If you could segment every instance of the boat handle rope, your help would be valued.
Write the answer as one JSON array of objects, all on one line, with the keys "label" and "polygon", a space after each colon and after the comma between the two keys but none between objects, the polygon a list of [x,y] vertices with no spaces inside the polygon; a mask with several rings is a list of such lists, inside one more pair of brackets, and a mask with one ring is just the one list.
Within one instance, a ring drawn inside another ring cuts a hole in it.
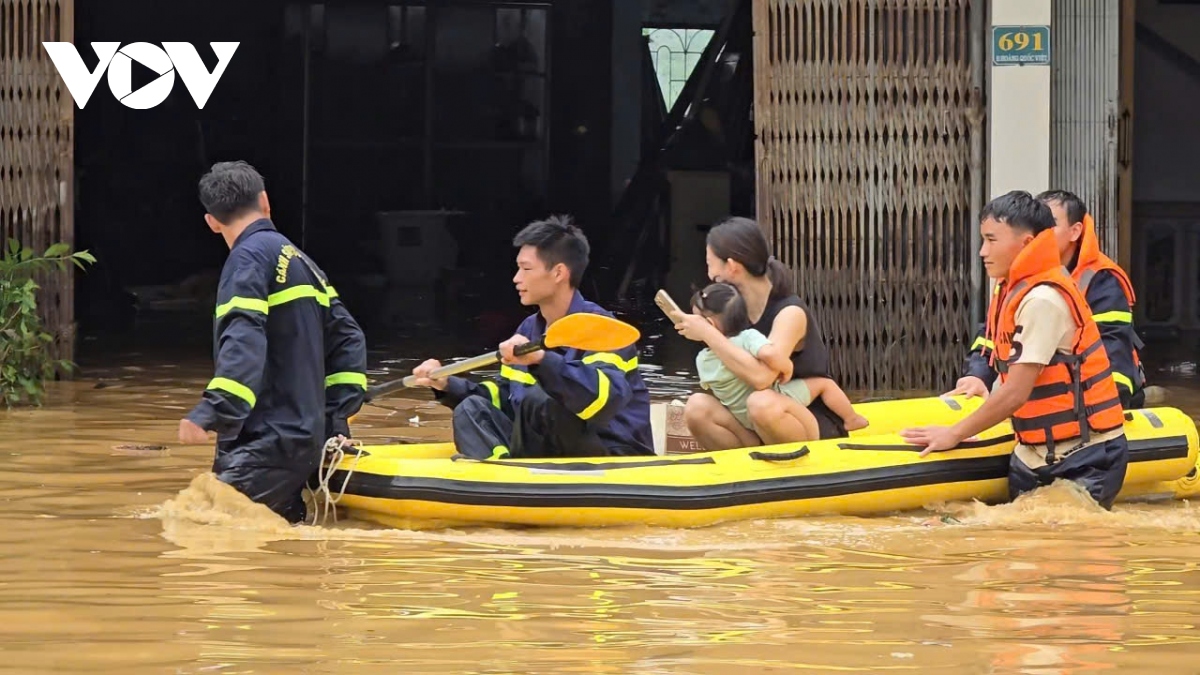
[{"label": "boat handle rope", "polygon": [[799,459],[809,454],[810,450],[807,446],[804,446],[792,452],[787,452],[773,453],[758,451],[753,451],[749,453],[749,458],[755,460],[767,461],[771,462],[776,461],[786,461]]},{"label": "boat handle rope", "polygon": [[[361,457],[366,453],[361,450],[362,441],[341,437],[333,437],[327,440],[322,450],[322,457],[327,460],[318,473],[318,485],[314,493],[315,507],[312,526],[324,525],[332,513],[335,525],[337,521],[336,507],[343,495]],[[336,497],[334,497],[329,485],[338,467],[345,458],[349,447],[354,447],[354,459],[346,473],[345,477]]]}]

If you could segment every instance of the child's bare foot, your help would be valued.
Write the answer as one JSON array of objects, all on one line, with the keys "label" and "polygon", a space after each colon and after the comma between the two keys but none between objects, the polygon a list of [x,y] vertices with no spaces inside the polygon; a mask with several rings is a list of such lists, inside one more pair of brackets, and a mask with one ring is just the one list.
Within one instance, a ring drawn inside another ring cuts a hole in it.
[{"label": "child's bare foot", "polygon": [[870,425],[868,419],[861,415],[856,414],[844,420],[844,426],[847,432],[865,428]]}]

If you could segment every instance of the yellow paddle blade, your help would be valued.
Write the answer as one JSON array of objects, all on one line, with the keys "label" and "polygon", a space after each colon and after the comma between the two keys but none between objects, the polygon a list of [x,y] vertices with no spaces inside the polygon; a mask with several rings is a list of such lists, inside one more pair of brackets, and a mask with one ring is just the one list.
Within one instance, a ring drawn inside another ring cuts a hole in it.
[{"label": "yellow paddle blade", "polygon": [[615,351],[635,343],[640,337],[640,333],[634,326],[610,317],[583,312],[568,315],[550,325],[545,335],[544,342],[547,348],[568,347],[586,351]]}]

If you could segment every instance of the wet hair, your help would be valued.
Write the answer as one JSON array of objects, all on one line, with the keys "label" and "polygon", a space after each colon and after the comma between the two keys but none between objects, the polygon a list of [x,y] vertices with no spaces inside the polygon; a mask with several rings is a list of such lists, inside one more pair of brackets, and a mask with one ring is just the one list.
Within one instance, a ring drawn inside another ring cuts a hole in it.
[{"label": "wet hair", "polygon": [[538,257],[549,270],[561,262],[569,271],[569,283],[572,288],[579,288],[584,273],[588,265],[590,248],[586,237],[580,229],[574,225],[570,216],[551,216],[543,220],[531,222],[520,231],[513,239],[513,245],[518,248],[528,245],[535,247]]},{"label": "wet hair", "polygon": [[980,222],[990,217],[1015,229],[1037,235],[1046,230],[1053,228],[1055,223],[1051,209],[1044,203],[1036,199],[1027,191],[1011,191],[992,200],[984,207],[980,215]]},{"label": "wet hair", "polygon": [[710,284],[693,295],[691,301],[692,306],[698,309],[703,316],[716,318],[719,328],[725,336],[732,337],[751,327],[745,300],[732,284],[718,282]]},{"label": "wet hair", "polygon": [[1065,211],[1070,224],[1082,222],[1087,212],[1087,207],[1080,197],[1073,193],[1065,190],[1048,190],[1037,195],[1037,199],[1042,202],[1048,204],[1055,201],[1062,206]]},{"label": "wet hair", "polygon": [[755,277],[768,276],[772,284],[771,299],[783,298],[792,295],[793,289],[789,272],[786,267],[771,254],[769,243],[756,222],[750,219],[741,217],[732,217],[724,220],[710,230],[706,240],[707,245],[717,257],[723,260],[732,259],[743,265],[749,274]]},{"label": "wet hair", "polygon": [[225,223],[245,214],[258,209],[258,196],[265,190],[263,178],[254,167],[243,161],[215,163],[208,172],[202,176],[199,182],[199,198],[206,211],[219,221]]}]

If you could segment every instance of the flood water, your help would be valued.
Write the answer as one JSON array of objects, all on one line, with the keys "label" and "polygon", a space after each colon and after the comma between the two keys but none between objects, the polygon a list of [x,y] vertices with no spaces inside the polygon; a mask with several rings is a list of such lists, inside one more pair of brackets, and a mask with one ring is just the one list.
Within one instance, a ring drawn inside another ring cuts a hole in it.
[{"label": "flood water", "polygon": [[[1186,503],[1119,505],[1104,513],[1065,489],[1049,489],[1005,506],[962,504],[880,518],[823,518],[743,522],[701,529],[509,530],[488,528],[418,532],[385,530],[354,522],[292,528],[210,479],[211,448],[177,446],[176,426],[212,373],[204,352],[182,360],[128,351],[94,357],[76,381],[55,384],[44,408],[0,412],[0,452],[8,463],[1,475],[0,671],[18,673],[693,673],[882,671],[900,673],[1200,672],[1200,508]],[[394,410],[366,407],[354,430],[364,441],[449,439],[448,414],[421,392],[382,401]],[[1168,404],[1200,417],[1200,386],[1187,374],[1155,380],[1170,390]],[[413,364],[419,352],[373,353],[373,378],[378,381]],[[685,391],[690,383],[667,368],[651,373],[659,397]]]}]

